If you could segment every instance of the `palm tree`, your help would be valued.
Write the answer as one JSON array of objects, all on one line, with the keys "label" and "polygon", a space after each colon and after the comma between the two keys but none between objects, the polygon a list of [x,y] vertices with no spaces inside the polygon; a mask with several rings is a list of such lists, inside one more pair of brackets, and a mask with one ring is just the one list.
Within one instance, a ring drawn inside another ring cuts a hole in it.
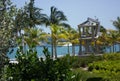
[{"label": "palm tree", "polygon": [[119,44],[119,53],[120,51],[120,33],[117,35],[119,35],[117,39],[117,43]]},{"label": "palm tree", "polygon": [[104,47],[108,46],[108,42],[106,42],[108,39],[107,35],[107,31],[102,25],[100,28],[100,33],[101,33],[97,40],[96,41],[96,50],[98,53],[105,52],[103,51]]},{"label": "palm tree", "polygon": [[41,11],[43,9],[38,8],[34,6],[34,0],[30,0],[30,2],[24,6],[24,8],[19,9],[17,13],[17,16],[15,18],[16,24],[15,22],[17,33],[19,30],[20,36],[21,34],[21,30],[27,27],[28,28],[36,27],[36,25],[39,25],[44,24],[44,18],[45,14],[42,14]]},{"label": "palm tree", "polygon": [[66,27],[70,26],[62,21],[67,21],[67,19],[63,12],[58,10],[56,7],[52,6],[50,10],[50,16],[46,16],[46,26],[50,26],[51,32],[51,36],[52,40],[51,38],[52,44],[52,58],[55,54],[55,58],[57,58],[57,53],[55,53],[56,49],[56,46],[54,42],[54,36],[53,38],[54,33],[52,29],[58,26],[62,26]]},{"label": "palm tree", "polygon": [[115,47],[116,42],[117,44],[117,39],[119,36],[118,32],[115,30],[109,30],[109,35],[108,33],[109,36],[108,37],[111,41],[113,47],[113,51],[114,53],[116,48]]},{"label": "palm tree", "polygon": [[[120,34],[120,17],[117,17],[117,20],[113,21],[113,24],[119,32],[119,36]],[[120,42],[118,42],[119,46],[119,52],[120,50]]]},{"label": "palm tree", "polygon": [[116,28],[116,30],[117,28],[120,34],[120,17],[117,17],[117,20],[113,21],[113,24]]},{"label": "palm tree", "polygon": [[24,37],[24,44],[26,44],[30,47],[28,48],[33,48],[37,46],[37,45],[41,45],[42,43],[47,41],[48,34],[44,32],[40,29],[36,28],[27,28],[23,30],[25,31],[25,33],[23,37]]},{"label": "palm tree", "polygon": [[[65,40],[66,40],[71,43],[72,45],[72,53],[74,57],[75,54],[75,44],[78,44],[79,42],[78,37],[79,39],[79,34],[75,29],[71,28],[67,28],[65,31],[65,33],[64,33],[66,36]],[[70,52],[69,51],[69,42],[68,44],[68,55]]]},{"label": "palm tree", "polygon": [[[110,49],[110,53],[111,51],[112,42],[110,37],[108,33],[106,32],[101,32],[101,36],[99,36],[96,42],[98,50],[96,51],[103,52],[103,51],[104,46],[106,50],[106,47],[109,47]],[[107,30],[106,29],[106,31],[107,31]]]},{"label": "palm tree", "polygon": [[49,35],[46,33],[42,31],[44,30],[37,28],[24,28],[23,30],[23,34],[18,38],[17,39],[17,45],[22,46],[23,50],[22,51],[23,53],[26,52],[26,48],[28,45],[29,49],[34,48],[38,45],[41,45],[45,42],[47,42],[47,39]]}]

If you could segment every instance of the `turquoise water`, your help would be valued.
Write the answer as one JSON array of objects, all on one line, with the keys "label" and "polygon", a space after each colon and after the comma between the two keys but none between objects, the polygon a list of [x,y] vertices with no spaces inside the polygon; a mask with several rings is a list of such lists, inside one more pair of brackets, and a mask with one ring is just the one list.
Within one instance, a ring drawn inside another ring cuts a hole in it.
[{"label": "turquoise water", "polygon": [[[66,46],[58,46],[57,49],[57,53],[58,57],[61,56],[68,54],[68,47]],[[36,49],[37,49],[38,57],[44,57],[43,51],[43,47],[41,46],[37,46]],[[16,55],[17,48],[14,48],[14,50],[11,54],[9,53],[8,52],[8,56],[10,59],[14,59],[15,57],[15,53]],[[79,47],[80,46],[75,46],[75,54],[78,55]],[[71,55],[72,53],[72,46],[69,47],[70,53]],[[48,49],[50,53],[51,51],[51,46],[48,46]],[[11,49],[10,48],[10,50],[11,50]]]},{"label": "turquoise water", "polygon": [[[67,54],[68,54],[68,47],[66,46],[58,46],[57,48],[57,52],[58,58],[59,56],[63,56]],[[37,49],[38,57],[44,57],[43,51],[43,47],[41,46],[37,46],[36,49]],[[17,48],[14,48],[14,50],[10,55],[8,52],[8,56],[10,59],[14,59],[16,54]],[[119,45],[117,44],[118,45],[114,45],[115,49],[114,48],[115,52],[116,52],[120,51],[119,49]],[[78,55],[79,50],[79,46],[75,46],[75,54]],[[104,50],[107,54],[108,53],[110,52],[110,47],[106,47],[106,49]],[[72,46],[70,46],[69,51],[70,49],[70,54],[72,54]],[[51,46],[47,46],[49,51],[50,53],[51,51]],[[113,47],[112,45],[111,47],[111,52],[114,52],[113,51]]]},{"label": "turquoise water", "polygon": [[[114,44],[114,52],[120,52],[119,45],[120,44],[116,44],[115,46]],[[113,46],[109,47],[106,47],[105,52],[109,53],[110,51],[113,52]]]}]

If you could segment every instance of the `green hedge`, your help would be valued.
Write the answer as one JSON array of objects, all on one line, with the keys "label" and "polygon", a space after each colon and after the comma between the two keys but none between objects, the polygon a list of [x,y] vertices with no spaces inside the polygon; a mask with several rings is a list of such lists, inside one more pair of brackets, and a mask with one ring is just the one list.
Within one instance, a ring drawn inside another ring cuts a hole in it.
[{"label": "green hedge", "polygon": [[94,73],[101,74],[102,77],[108,81],[120,81],[120,76],[119,78],[120,72],[120,60],[112,60],[114,61],[109,60],[105,60],[105,61],[96,62],[89,64],[89,66],[88,70],[93,72]]},{"label": "green hedge", "polygon": [[69,63],[73,69],[74,68],[85,67],[89,65],[87,64],[94,62],[94,61],[98,61],[102,60],[102,56],[96,56],[92,55],[83,57],[75,56],[66,55],[66,56],[61,58],[66,59],[67,58]]},{"label": "green hedge", "polygon": [[102,59],[105,60],[120,60],[120,53],[106,53],[108,54],[103,54]]},{"label": "green hedge", "polygon": [[89,70],[91,71],[95,69],[96,70],[103,70],[108,71],[106,70],[113,72],[113,71],[117,73],[118,72],[120,72],[120,60],[115,60],[117,61],[104,61],[96,62],[89,64]]}]

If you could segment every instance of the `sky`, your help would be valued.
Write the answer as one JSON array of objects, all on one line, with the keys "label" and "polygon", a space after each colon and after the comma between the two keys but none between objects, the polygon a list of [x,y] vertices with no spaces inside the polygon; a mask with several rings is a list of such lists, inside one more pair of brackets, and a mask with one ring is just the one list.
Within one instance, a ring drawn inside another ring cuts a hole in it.
[{"label": "sky", "polygon": [[[50,15],[50,7],[53,6],[54,6],[59,10],[63,11],[66,16],[68,20],[67,23],[71,25],[71,27],[75,28],[75,29],[79,28],[77,26],[83,22],[87,20],[88,17],[95,19],[98,19],[99,20],[101,25],[107,29],[115,29],[115,28],[112,23],[112,21],[116,20],[118,16],[119,18],[120,16],[120,0],[35,0],[35,6],[41,8],[42,10],[43,8],[42,13],[48,14],[46,15]],[[12,0],[13,3],[17,5],[16,6],[20,8],[20,7],[24,6],[25,1],[26,2],[29,2],[29,0]]]}]

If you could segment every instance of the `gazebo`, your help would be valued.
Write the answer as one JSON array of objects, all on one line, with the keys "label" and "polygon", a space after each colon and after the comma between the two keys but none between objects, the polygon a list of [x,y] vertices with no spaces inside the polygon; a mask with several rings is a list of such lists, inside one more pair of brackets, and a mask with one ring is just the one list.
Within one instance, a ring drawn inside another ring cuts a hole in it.
[{"label": "gazebo", "polygon": [[96,47],[97,49],[96,42],[96,41],[99,36],[100,26],[100,21],[99,23],[98,19],[86,18],[88,19],[84,22],[78,25],[79,33],[79,40],[80,44],[79,51],[79,55],[85,54],[89,54],[93,53],[93,54],[97,52],[97,51]]}]

